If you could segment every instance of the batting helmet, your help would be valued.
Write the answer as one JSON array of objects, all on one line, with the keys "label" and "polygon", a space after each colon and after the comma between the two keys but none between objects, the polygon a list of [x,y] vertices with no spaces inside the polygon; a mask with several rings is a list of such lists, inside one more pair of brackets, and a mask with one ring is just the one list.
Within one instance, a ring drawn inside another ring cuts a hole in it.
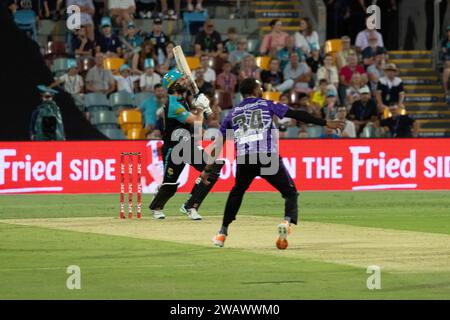
[{"label": "batting helmet", "polygon": [[184,75],[176,69],[173,69],[171,70],[163,76],[162,83],[163,86],[166,91],[179,79]]}]

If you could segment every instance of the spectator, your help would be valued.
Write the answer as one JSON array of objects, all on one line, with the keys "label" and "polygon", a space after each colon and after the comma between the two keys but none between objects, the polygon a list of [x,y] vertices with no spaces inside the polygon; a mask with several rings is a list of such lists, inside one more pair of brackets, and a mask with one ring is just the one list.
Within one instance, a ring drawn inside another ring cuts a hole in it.
[{"label": "spectator", "polygon": [[150,58],[149,58],[144,61],[145,73],[140,76],[140,88],[142,92],[154,92],[154,88],[156,84],[160,84],[161,82],[161,76],[155,72],[154,71],[155,66],[154,64],[154,60]]},{"label": "spectator", "polygon": [[166,46],[165,53],[165,58],[163,63],[158,66],[158,70],[160,74],[164,74],[168,72],[172,68],[176,67],[176,62],[174,58],[173,51],[174,46],[175,48],[175,44],[173,42],[169,42]]},{"label": "spectator", "polygon": [[167,101],[167,96],[166,92],[161,84],[155,84],[153,88],[154,95],[143,101],[139,107],[143,115],[145,128],[149,134],[158,127],[157,124],[158,119],[157,115],[159,110],[164,107]]},{"label": "spectator", "polygon": [[324,107],[320,109],[320,113],[322,118],[328,120],[333,120],[336,118],[337,112],[337,98],[336,94],[334,90],[327,90],[326,98],[325,102]]},{"label": "spectator", "polygon": [[281,66],[280,67],[282,71],[288,63],[292,52],[296,52],[300,58],[300,61],[305,61],[306,59],[305,55],[303,53],[299,48],[295,47],[295,40],[293,36],[289,35],[290,36],[286,37],[286,42],[284,47],[278,51],[277,56],[277,57],[280,61]]},{"label": "spectator", "polygon": [[305,62],[299,62],[299,57],[297,53],[293,52],[290,57],[290,62],[288,63],[283,71],[284,78],[285,80],[292,79],[294,82],[294,87],[296,91],[309,93],[311,91],[309,87],[309,83],[311,79],[311,70]]},{"label": "spectator", "polygon": [[253,55],[247,54],[241,61],[241,66],[239,74],[239,81],[241,81],[248,78],[254,78],[260,80],[260,71],[258,67],[256,66],[255,59]]},{"label": "spectator", "polygon": [[283,73],[280,70],[280,61],[274,57],[269,64],[269,70],[261,70],[261,79],[263,86],[266,91],[271,91],[275,90],[281,92],[285,92],[290,90],[294,86],[294,81],[291,79],[284,81]]},{"label": "spectator", "polygon": [[100,52],[112,56],[120,56],[121,52],[121,45],[120,41],[117,36],[112,34],[111,21],[110,17],[103,17],[101,21],[101,34],[97,40],[96,53]]},{"label": "spectator", "polygon": [[64,84],[64,90],[72,95],[82,93],[84,90],[84,84],[83,79],[78,73],[78,68],[77,63],[75,59],[70,59],[68,63],[69,67],[68,73],[65,74],[54,81],[49,87],[50,88]]},{"label": "spectator", "polygon": [[314,92],[311,99],[311,103],[315,106],[317,110],[319,110],[324,106],[327,92],[328,90],[328,82],[326,79],[322,79],[320,80],[319,81],[318,90],[314,91]]},{"label": "spectator", "polygon": [[213,85],[209,82],[206,81],[204,77],[205,71],[203,67],[200,67],[196,69],[196,82],[200,93],[204,93],[205,94],[210,90],[214,91],[214,89]]},{"label": "spectator", "polygon": [[345,121],[345,125],[344,129],[340,133],[340,137],[347,138],[356,138],[356,133],[355,126],[353,122],[346,119],[347,114],[347,110],[346,106],[342,105],[337,107],[337,111],[336,120]]},{"label": "spectator", "polygon": [[117,91],[126,91],[132,94],[134,93],[135,89],[135,82],[139,80],[141,76],[137,75],[133,75],[131,71],[131,69],[127,64],[123,64],[119,69],[119,71],[120,75],[114,77],[117,83]]},{"label": "spectator", "polygon": [[338,72],[336,66],[333,65],[333,58],[331,54],[327,54],[324,59],[323,62],[323,66],[320,67],[317,71],[317,78],[320,82],[321,79],[326,79],[329,85],[333,85],[336,91],[339,85],[339,79]]},{"label": "spectator", "polygon": [[231,52],[229,56],[229,61],[233,67],[234,68],[239,64],[240,64],[242,60],[245,56],[249,54],[247,50],[247,40],[245,39],[240,39],[237,46],[237,49]]},{"label": "spectator", "polygon": [[[204,7],[203,9],[202,4],[203,0],[196,0],[195,12],[196,11],[200,12],[204,11]],[[186,0],[187,4],[187,11],[189,12],[193,12],[194,10],[193,0]]]},{"label": "spectator", "polygon": [[342,43],[342,50],[337,52],[336,57],[336,64],[339,71],[342,68],[347,65],[348,61],[348,56],[356,54],[356,51],[352,49],[351,45],[351,41],[350,37],[346,36],[341,37]]},{"label": "spectator", "polygon": [[129,22],[133,22],[133,16],[136,10],[135,0],[108,0],[109,11],[111,15],[115,20],[118,25],[122,26],[124,33]]},{"label": "spectator", "polygon": [[363,63],[366,69],[375,62],[374,57],[376,56],[377,52],[386,53],[386,52],[385,48],[378,46],[377,47],[378,40],[375,33],[374,34],[373,32],[369,34],[369,44],[366,48],[362,50],[362,55]]},{"label": "spectator", "polygon": [[142,43],[141,48],[140,52],[135,52],[135,53],[132,60],[132,70],[136,73],[140,71],[145,70],[145,66],[144,66],[146,58],[147,59],[153,59],[153,61],[156,61],[156,56],[154,47],[151,41],[150,40],[146,40]]},{"label": "spectator", "polygon": [[122,44],[124,55],[124,59],[127,60],[132,57],[134,56],[134,54],[140,51],[143,40],[142,36],[139,34],[139,30],[134,23],[135,22],[129,22],[127,27],[127,31],[125,36],[122,40]]},{"label": "spectator", "polygon": [[216,83],[217,87],[222,91],[221,95],[217,98],[221,100],[216,102],[223,108],[231,108],[233,105],[233,99],[235,95],[235,91],[238,80],[236,75],[231,72],[231,65],[229,62],[225,62],[223,66],[223,72],[218,75]]},{"label": "spectator", "polygon": [[166,54],[165,50],[167,45],[170,41],[170,37],[165,34],[163,30],[163,23],[160,18],[156,18],[153,22],[152,30],[145,38],[145,40],[149,40],[152,44],[155,50],[155,54],[158,58],[158,64],[163,64]]},{"label": "spectator", "polygon": [[218,88],[228,93],[232,96],[235,94],[235,90],[237,82],[237,76],[232,73],[231,72],[231,65],[229,62],[225,62],[223,66],[223,72],[218,75],[216,83]]},{"label": "spectator", "polygon": [[332,128],[325,127],[324,131],[319,137],[319,138],[326,139],[336,139],[341,137],[337,134],[336,134],[335,130],[331,129]]},{"label": "spectator", "polygon": [[75,55],[84,56],[92,56],[94,52],[95,46],[94,42],[87,37],[87,33],[86,28],[85,26],[81,26],[80,29],[79,29],[74,32],[75,36],[72,41],[72,48],[75,54]]},{"label": "spectator", "polygon": [[[363,86],[361,75],[360,73],[354,73],[352,76],[351,83],[349,87],[347,88],[346,93],[346,97],[345,104],[348,105],[352,105],[353,103],[354,102],[359,100],[360,98],[360,90]],[[370,89],[369,92],[370,94]]]},{"label": "spectator", "polygon": [[238,44],[238,35],[237,31],[235,27],[230,27],[227,32],[227,39],[223,42],[224,51],[229,54],[230,53],[236,50],[237,50]]},{"label": "spectator", "polygon": [[[207,55],[202,55],[200,60],[202,69],[203,69],[203,74],[204,80],[214,86],[215,86],[216,76],[216,72],[209,66],[210,60],[209,56]],[[194,78],[195,81],[196,79],[196,71],[194,70],[192,74]]]},{"label": "spectator", "polygon": [[403,105],[405,95],[404,90],[403,83],[401,78],[397,77],[397,69],[395,65],[391,63],[385,66],[385,76],[380,79],[377,86],[376,98],[380,114],[390,105],[395,103],[399,107],[404,108],[404,103]]},{"label": "spectator", "polygon": [[[317,117],[320,117],[320,112],[319,110],[315,108],[315,106],[310,103],[309,96],[308,94],[302,92],[298,94],[296,105],[295,103],[294,105],[294,109],[299,110],[305,111]],[[300,132],[302,136],[303,137],[307,136],[307,125],[304,123],[296,120],[292,120],[292,121],[295,125],[296,126],[300,128]]]},{"label": "spectator", "polygon": [[86,34],[87,38],[91,41],[94,41],[94,26],[93,17],[95,13],[95,9],[94,4],[92,0],[67,0],[67,7],[74,5],[78,6],[80,9],[81,15],[80,13],[81,25],[86,28]]},{"label": "spectator", "polygon": [[115,85],[114,78],[110,70],[106,70],[103,66],[104,56],[102,53],[97,53],[95,57],[95,66],[88,71],[86,78],[86,87],[89,92],[99,92],[103,93],[108,94],[114,91]]},{"label": "spectator", "polygon": [[300,21],[300,29],[294,34],[295,38],[295,46],[303,51],[307,55],[309,55],[311,46],[314,42],[319,48],[320,46],[318,34],[315,30],[313,30],[312,24],[309,18],[301,18]]},{"label": "spectator", "polygon": [[[63,0],[52,0],[54,1],[46,0],[42,0],[43,8],[44,6],[44,11],[43,15],[45,19],[51,19],[52,17],[52,12],[54,7],[54,13],[53,18],[56,22],[60,19],[61,15],[61,9],[63,2]],[[66,5],[69,6],[69,4]]]},{"label": "spectator", "polygon": [[181,11],[180,0],[175,0],[173,1],[174,9],[168,9],[168,4],[167,0],[161,0],[161,6],[162,12],[160,18],[162,18],[170,20],[177,20],[179,15]]},{"label": "spectator", "polygon": [[[153,17],[153,13],[152,13],[155,9],[157,5],[157,1],[153,0],[139,0],[137,1],[136,2],[136,9],[140,18],[142,19],[146,19],[146,18],[150,19]],[[155,17],[153,18],[156,18],[156,14]]]},{"label": "spectator", "polygon": [[384,44],[382,36],[379,32],[375,30],[371,30],[367,28],[358,33],[358,34],[355,41],[355,45],[357,52],[362,52],[365,48],[369,46],[369,39],[371,35],[374,35],[377,39],[376,46],[380,47],[384,47]]},{"label": "spectator", "polygon": [[346,98],[347,89],[351,86],[351,80],[354,73],[360,73],[362,76],[362,83],[365,84],[367,83],[367,76],[363,67],[358,64],[358,59],[356,55],[349,55],[347,59],[347,66],[343,67],[340,71],[340,81],[338,89],[340,101],[345,102]]},{"label": "spectator", "polygon": [[389,105],[390,117],[380,121],[379,123],[381,127],[387,127],[390,133],[391,137],[396,138],[403,138],[418,137],[419,127],[419,123],[407,115],[401,115],[399,112],[399,107],[397,103],[393,103]]},{"label": "spectator", "polygon": [[[287,135],[287,127],[290,126],[293,121],[293,119],[286,117],[281,118],[283,119],[279,119],[276,115],[274,118],[274,122],[276,126],[276,127],[279,131],[279,137],[284,139]],[[290,105],[289,97],[287,94],[283,94],[280,98],[280,103],[284,104],[285,105]]]},{"label": "spectator", "polygon": [[367,73],[371,91],[374,92],[376,91],[377,85],[380,78],[385,76],[384,72],[385,62],[386,64],[385,56],[385,52],[384,50],[380,50],[376,52],[375,59],[373,64],[367,68]]},{"label": "spectator", "polygon": [[320,48],[316,43],[312,43],[311,46],[310,57],[306,58],[306,62],[310,68],[313,74],[316,74],[318,69],[323,66],[323,60],[320,54]]},{"label": "spectator", "polygon": [[199,58],[202,54],[206,54],[210,56],[216,56],[222,53],[223,49],[223,46],[220,34],[214,29],[214,25],[213,20],[209,19],[204,22],[204,30],[197,34],[195,41],[195,55]]},{"label": "spectator", "polygon": [[360,99],[354,102],[351,106],[349,113],[349,119],[353,121],[358,135],[360,134],[366,125],[370,122],[372,123],[377,120],[377,107],[375,101],[371,97],[369,87],[365,86],[359,90]]},{"label": "spectator", "polygon": [[269,55],[274,57],[278,50],[282,49],[285,45],[288,34],[282,30],[282,24],[281,20],[277,19],[273,19],[269,24],[271,31],[264,36],[259,50],[261,55]]}]

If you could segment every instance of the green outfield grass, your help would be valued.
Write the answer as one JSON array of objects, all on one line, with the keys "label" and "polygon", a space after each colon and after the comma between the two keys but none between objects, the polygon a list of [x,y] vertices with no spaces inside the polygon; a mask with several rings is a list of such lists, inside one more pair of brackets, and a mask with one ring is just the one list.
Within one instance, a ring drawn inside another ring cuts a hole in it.
[{"label": "green outfield grass", "polygon": [[[229,247],[221,249],[210,246],[210,239],[219,226],[227,194],[211,194],[202,206],[203,221],[197,222],[181,219],[178,210],[186,195],[177,195],[166,207],[167,221],[154,221],[148,218],[141,221],[123,222],[113,218],[118,216],[118,195],[56,195],[0,196],[0,299],[282,299],[450,299],[450,192],[336,192],[302,193],[299,199],[302,224],[295,228],[288,250],[279,252],[274,246],[276,221],[282,217],[283,200],[277,193],[250,193],[245,196],[243,206],[237,220],[230,227]],[[371,291],[366,288],[366,265],[384,260],[387,267],[382,266],[382,290]],[[66,267],[77,264],[81,268],[82,290],[67,290],[66,285]],[[380,242],[386,241],[387,248],[376,246],[378,237]],[[151,196],[145,196],[144,213],[148,213],[146,205]]]}]

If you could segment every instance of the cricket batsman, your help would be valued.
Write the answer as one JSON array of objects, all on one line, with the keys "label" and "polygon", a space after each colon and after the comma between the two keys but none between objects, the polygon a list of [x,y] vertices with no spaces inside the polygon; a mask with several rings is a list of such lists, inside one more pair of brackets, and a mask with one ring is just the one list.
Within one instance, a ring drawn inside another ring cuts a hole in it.
[{"label": "cricket batsman", "polygon": [[[177,181],[187,162],[201,173],[187,200],[179,210],[193,220],[201,220],[202,218],[198,212],[200,205],[218,179],[223,163],[206,161],[209,157],[199,145],[195,143],[193,135],[194,124],[202,125],[204,113],[208,114],[212,113],[208,98],[203,94],[193,97],[190,90],[191,84],[189,78],[174,68],[164,75],[162,82],[163,86],[170,96],[164,108],[164,128],[162,133],[163,143],[162,151],[164,164],[164,175],[162,183],[149,206],[155,219],[165,219],[163,209],[168,200],[176,193],[178,185]],[[208,171],[204,169],[209,162]]]},{"label": "cricket batsman", "polygon": [[286,105],[262,99],[262,91],[261,84],[253,78],[249,78],[242,81],[239,89],[244,99],[240,104],[232,108],[223,122],[220,131],[225,138],[227,131],[231,131],[235,144],[237,165],[235,183],[227,199],[222,225],[219,231],[213,238],[213,242],[216,246],[223,247],[227,236],[230,223],[235,219],[242,202],[243,196],[255,177],[260,176],[277,189],[285,200],[284,219],[278,226],[278,232],[277,247],[284,250],[287,246],[287,237],[291,230],[290,226],[298,222],[297,190],[293,181],[284,165],[278,152],[277,138],[277,132],[273,123],[273,116],[292,118],[305,123],[311,123],[335,129],[343,129],[345,122],[336,120],[326,120],[314,117],[305,111],[291,109]]}]

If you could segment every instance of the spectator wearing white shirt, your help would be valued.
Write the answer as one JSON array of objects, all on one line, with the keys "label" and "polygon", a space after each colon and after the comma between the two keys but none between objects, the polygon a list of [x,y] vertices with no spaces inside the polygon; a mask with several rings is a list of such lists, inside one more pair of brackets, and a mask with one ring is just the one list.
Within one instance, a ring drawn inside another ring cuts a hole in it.
[{"label": "spectator wearing white shirt", "polygon": [[154,72],[154,60],[150,58],[146,58],[144,62],[145,73],[140,76],[140,84],[139,84],[141,91],[146,92],[154,92],[154,86],[161,83],[161,76],[158,74]]},{"label": "spectator wearing white shirt", "polygon": [[78,68],[77,63],[75,59],[70,59],[68,63],[69,67],[68,72],[57,79],[48,87],[52,88],[59,85],[64,84],[64,90],[72,95],[82,93],[84,90],[84,84],[83,79],[78,73]]},{"label": "spectator wearing white shirt", "polygon": [[134,93],[135,87],[135,81],[139,80],[139,75],[132,75],[131,70],[131,69],[127,64],[123,64],[119,69],[120,75],[118,76],[114,76],[115,81],[116,79],[117,85],[117,91],[126,91],[132,94]]},{"label": "spectator wearing white shirt", "polygon": [[[206,55],[202,55],[201,58],[201,66],[203,70],[203,75],[204,81],[205,81],[215,86],[216,77],[216,73],[214,69],[212,69],[209,65],[210,58]],[[193,71],[193,75],[195,81],[196,79],[196,71]]]},{"label": "spectator wearing white shirt", "polygon": [[312,44],[315,43],[320,48],[318,33],[312,28],[312,24],[309,18],[301,18],[300,21],[300,27],[299,31],[295,32],[294,36],[295,38],[295,46],[303,51],[307,55],[309,55],[311,50],[310,49]]},{"label": "spectator wearing white shirt", "polygon": [[356,36],[355,46],[358,52],[359,53],[367,47],[369,46],[369,39],[371,35],[375,35],[377,39],[376,47],[384,47],[384,44],[382,36],[379,32],[375,30],[371,30],[367,28],[358,33],[357,38]]},{"label": "spectator wearing white shirt", "polygon": [[338,132],[341,137],[348,138],[356,138],[356,132],[354,123],[346,118],[347,114],[347,109],[345,105],[342,105],[337,108],[336,120],[345,121],[345,125],[344,129],[340,132],[338,130]]}]

